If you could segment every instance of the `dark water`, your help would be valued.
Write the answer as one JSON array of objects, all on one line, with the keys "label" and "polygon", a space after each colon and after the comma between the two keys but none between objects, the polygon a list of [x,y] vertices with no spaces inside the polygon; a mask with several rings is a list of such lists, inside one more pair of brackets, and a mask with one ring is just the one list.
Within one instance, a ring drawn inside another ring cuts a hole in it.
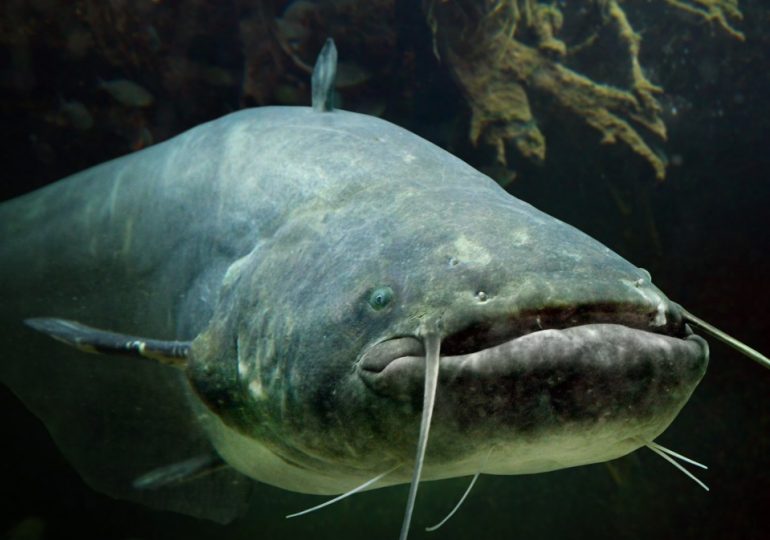
[{"label": "dark water", "polygon": [[[600,145],[598,133],[542,96],[530,95],[536,120],[547,141],[547,157],[539,166],[508,150],[509,164],[518,177],[507,186],[512,194],[581,229],[651,272],[658,287],[690,310],[764,352],[770,352],[770,183],[770,61],[770,35],[764,33],[770,10],[765,2],[742,0],[742,42],[702,20],[656,7],[628,6],[627,19],[643,37],[640,62],[651,80],[665,89],[659,96],[669,139],[650,141],[670,161],[665,181],[657,182],[649,165],[621,144]],[[245,106],[308,102],[308,74],[277,44],[275,18],[287,14],[290,2],[88,2],[6,0],[0,9],[0,107],[4,134],[1,151],[3,198],[27,192],[89,166],[167,138],[197,124]],[[459,514],[434,536],[438,538],[553,538],[766,538],[770,532],[770,373],[713,340],[710,370],[687,406],[659,442],[709,465],[699,476],[712,488],[708,494],[653,454],[641,451],[612,463],[525,477],[482,477]],[[58,453],[43,426],[3,386],[2,489],[0,527],[11,538],[389,538],[397,537],[408,488],[402,486],[362,494],[315,514],[287,522],[282,515],[317,504],[318,499],[261,486],[246,517],[225,527],[113,500],[90,491]],[[301,28],[277,28],[300,60],[309,64],[326,34],[336,37],[341,59],[354,65],[361,80],[340,90],[342,107],[377,113],[438,143],[482,169],[494,166],[494,152],[467,143],[468,105],[446,62],[439,63],[433,54],[430,32],[417,1],[374,2],[366,10],[349,1],[311,3]],[[468,478],[424,484],[417,499],[412,538],[430,537],[421,529],[438,521],[463,492]],[[135,87],[120,99],[98,87],[100,81],[134,81],[154,97],[147,107]],[[563,6],[572,23],[581,15]]]}]

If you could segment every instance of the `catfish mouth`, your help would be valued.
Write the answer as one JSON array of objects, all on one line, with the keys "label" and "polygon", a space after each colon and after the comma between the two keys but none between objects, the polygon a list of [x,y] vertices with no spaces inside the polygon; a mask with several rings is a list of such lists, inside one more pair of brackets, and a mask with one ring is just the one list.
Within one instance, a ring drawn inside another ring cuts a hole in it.
[{"label": "catfish mouth", "polygon": [[[441,341],[439,382],[460,394],[470,391],[482,397],[517,394],[525,386],[550,392],[547,386],[554,381],[569,380],[572,387],[595,388],[610,399],[613,395],[619,407],[626,391],[638,396],[643,386],[647,401],[685,401],[705,371],[709,351],[704,340],[694,335],[674,306],[643,311],[639,307],[601,304],[537,310],[498,320],[474,321]],[[381,342],[366,350],[358,364],[358,372],[366,385],[376,393],[402,401],[413,401],[421,395],[424,378],[424,348],[421,340],[412,336],[401,336]],[[660,400],[653,394],[667,390],[671,399]],[[561,387],[559,394],[570,393],[575,389]],[[574,405],[579,395],[567,399]]]},{"label": "catfish mouth", "polygon": [[677,313],[671,310],[665,311],[661,308],[652,312],[645,312],[610,304],[599,304],[595,305],[582,305],[566,308],[551,308],[529,311],[506,320],[487,322],[477,322],[447,337],[442,343],[442,355],[448,356],[463,355],[486,349],[541,330],[558,330],[592,324],[614,324],[676,337],[685,338],[691,333]]}]

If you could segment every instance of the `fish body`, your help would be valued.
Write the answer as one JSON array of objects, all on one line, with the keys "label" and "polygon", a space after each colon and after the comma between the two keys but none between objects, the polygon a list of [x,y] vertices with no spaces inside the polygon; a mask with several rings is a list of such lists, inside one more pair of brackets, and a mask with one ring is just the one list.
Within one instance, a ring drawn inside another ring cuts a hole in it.
[{"label": "fish body", "polygon": [[102,90],[106,91],[115,101],[127,107],[138,108],[144,108],[152,106],[155,100],[153,95],[143,87],[137,83],[126,79],[116,79],[108,81],[100,81],[98,87]]},{"label": "fish body", "polygon": [[[2,379],[43,419],[66,454],[98,490],[151,503],[152,494],[133,494],[130,481],[144,472],[211,447],[238,473],[290,490],[322,494],[341,493],[392,469],[375,487],[409,481],[421,410],[423,375],[421,328],[434,328],[443,341],[434,423],[422,479],[437,479],[483,472],[498,474],[533,473],[612,459],[644,446],[670,425],[707,368],[708,347],[685,326],[680,309],[651,283],[647,274],[588,236],[509,195],[493,181],[436,146],[386,121],[343,111],[319,112],[303,107],[269,107],[238,112],[193,129],[169,141],[98,166],[0,206],[0,242],[3,345]],[[50,315],[155,338],[192,340],[191,358],[186,372],[128,359],[104,361],[59,349],[20,327],[22,319]],[[198,515],[207,515],[194,505],[176,507],[165,493],[163,505]],[[165,434],[136,441],[137,433]],[[104,409],[96,421],[88,411]]]},{"label": "fish body", "polygon": [[60,99],[59,115],[63,121],[80,131],[86,131],[92,128],[94,123],[93,118],[88,109],[81,101],[71,101]]}]

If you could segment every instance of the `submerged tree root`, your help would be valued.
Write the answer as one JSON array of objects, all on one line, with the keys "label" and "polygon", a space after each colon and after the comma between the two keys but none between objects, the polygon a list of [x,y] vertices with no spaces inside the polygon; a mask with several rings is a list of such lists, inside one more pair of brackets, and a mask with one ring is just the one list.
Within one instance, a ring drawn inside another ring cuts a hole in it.
[{"label": "submerged tree root", "polygon": [[[506,149],[510,144],[526,159],[542,162],[546,153],[546,141],[532,112],[530,100],[536,97],[579,119],[599,132],[603,144],[621,143],[640,156],[651,166],[657,179],[662,180],[666,172],[666,160],[655,152],[648,140],[666,140],[666,130],[657,96],[664,91],[646,77],[639,60],[641,39],[629,22],[619,0],[587,0],[584,10],[570,14],[593,19],[593,31],[572,44],[559,39],[565,16],[556,4],[530,0],[499,0],[493,3],[468,0],[448,2],[425,0],[426,17],[433,32],[436,54],[447,62],[465,94],[471,109],[470,138],[474,144],[481,140],[496,148],[498,162],[506,165]],[[742,19],[735,0],[663,0],[672,8],[715,24],[731,36],[743,40],[743,35],[732,27],[728,21]],[[570,59],[598,47],[599,39],[609,42],[616,44],[612,50],[600,50],[602,62],[611,61],[612,83],[596,79],[567,65]]]}]

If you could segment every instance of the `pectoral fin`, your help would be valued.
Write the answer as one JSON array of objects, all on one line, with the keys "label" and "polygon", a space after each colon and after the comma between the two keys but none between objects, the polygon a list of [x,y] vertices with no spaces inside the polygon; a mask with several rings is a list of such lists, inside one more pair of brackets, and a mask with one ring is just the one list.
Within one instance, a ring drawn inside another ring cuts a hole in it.
[{"label": "pectoral fin", "polygon": [[[227,524],[246,511],[255,483],[229,466],[217,469],[212,461],[191,463],[192,456],[210,456],[215,451],[199,416],[200,405],[192,391],[185,370],[161,367],[159,360],[178,368],[186,366],[189,344],[143,339],[90,328],[79,323],[57,319],[32,319],[27,324],[40,332],[39,337],[17,328],[12,329],[19,334],[4,344],[0,364],[0,382],[12,390],[43,421],[53,440],[91,488],[115,498],[135,502],[160,510],[176,512]],[[154,326],[137,320],[138,334],[149,334]],[[117,356],[88,358],[81,350],[117,354]],[[167,464],[186,464],[177,468],[152,469]],[[135,487],[136,479],[144,479],[142,490]],[[72,346],[64,348],[47,335]],[[14,322],[5,318],[4,325]]]},{"label": "pectoral fin", "polygon": [[217,453],[211,453],[194,457],[190,459],[155,469],[139,477],[133,482],[133,486],[137,489],[155,489],[196,479],[218,471],[228,466]]},{"label": "pectoral fin", "polygon": [[185,369],[191,343],[186,341],[167,341],[144,338],[111,332],[90,327],[74,321],[55,318],[32,318],[24,320],[26,324],[32,328],[55,339],[85,352],[147,358],[180,369]]}]

